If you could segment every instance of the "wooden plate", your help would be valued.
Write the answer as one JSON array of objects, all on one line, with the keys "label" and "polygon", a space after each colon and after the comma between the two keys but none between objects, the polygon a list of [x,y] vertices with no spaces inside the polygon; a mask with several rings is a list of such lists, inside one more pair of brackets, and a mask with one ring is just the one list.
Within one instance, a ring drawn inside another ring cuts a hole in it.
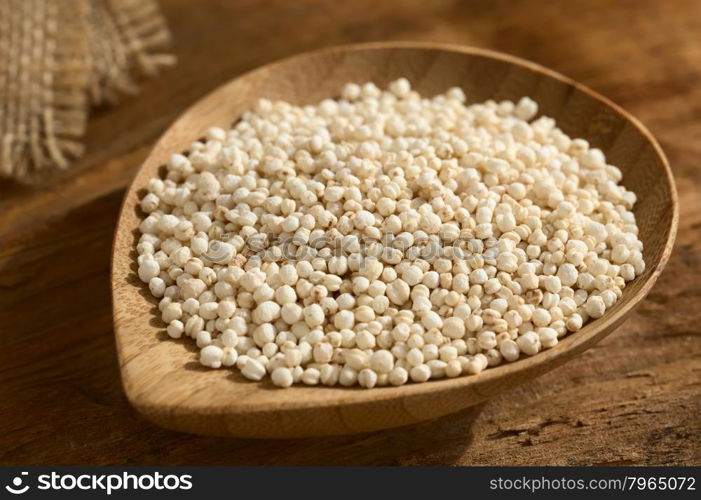
[{"label": "wooden plate", "polygon": [[[465,408],[557,367],[611,333],[647,294],[669,258],[676,232],[678,215],[677,196],[667,160],[654,138],[636,119],[603,97],[569,79],[528,61],[481,49],[416,43],[379,43],[332,48],[297,56],[262,67],[235,79],[213,91],[185,112],[161,137],[139,171],[124,200],[113,246],[112,283],[115,331],[123,384],[129,401],[145,417],[163,427],[200,434],[248,437],[296,437],[352,433],[399,426],[437,417]],[[259,98],[282,99],[297,104],[311,104],[338,93],[343,83],[372,81],[381,86],[403,75],[424,95],[440,93],[452,86],[462,86],[470,102],[531,97],[540,104],[540,112],[555,118],[559,127],[571,136],[585,138],[605,152],[609,162],[622,168],[625,186],[635,191],[639,200],[635,208],[647,267],[645,273],[629,284],[619,302],[602,317],[562,340],[556,347],[527,358],[486,370],[480,375],[375,389],[312,387],[297,386],[284,390],[276,389],[267,381],[254,384],[230,369],[210,370],[199,367],[193,340],[170,341],[156,309],[157,302],[135,275],[135,246],[140,218],[138,200],[149,180],[174,152],[182,151],[212,126],[228,127]]]}]

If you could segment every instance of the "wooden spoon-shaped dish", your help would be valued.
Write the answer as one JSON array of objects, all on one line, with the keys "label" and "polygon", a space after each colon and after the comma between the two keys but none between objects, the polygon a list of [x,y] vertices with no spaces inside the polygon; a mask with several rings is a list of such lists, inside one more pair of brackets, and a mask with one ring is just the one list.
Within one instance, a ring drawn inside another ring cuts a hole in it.
[{"label": "wooden spoon-shaped dish", "polygon": [[[161,137],[139,171],[126,196],[118,222],[113,251],[112,284],[115,329],[122,380],[129,401],[147,419],[168,428],[200,434],[248,437],[296,437],[353,433],[399,426],[437,417],[468,407],[557,367],[611,333],[646,296],[669,258],[676,232],[678,214],[677,197],[668,162],[654,138],[635,118],[604,98],[572,80],[527,61],[482,49],[415,43],[380,43],[336,48],[309,53],[264,66],[224,84],[188,109]],[[267,380],[257,383],[246,380],[234,369],[211,370],[200,367],[192,340],[173,341],[166,335],[156,307],[157,303],[136,276],[135,251],[140,218],[139,199],[151,177],[155,176],[172,153],[184,151],[192,141],[202,137],[210,126],[229,127],[260,98],[281,99],[297,104],[310,104],[337,95],[343,83],[372,81],[382,87],[398,77],[407,77],[424,96],[440,93],[455,85],[464,89],[469,102],[533,97],[539,104],[541,113],[556,118],[558,126],[571,136],[585,138],[604,151],[609,162],[620,167],[624,174],[623,184],[639,196],[635,211],[644,247],[646,271],[627,286],[620,301],[602,317],[563,339],[555,348],[489,369],[479,375],[374,389],[296,386],[281,391]]]}]

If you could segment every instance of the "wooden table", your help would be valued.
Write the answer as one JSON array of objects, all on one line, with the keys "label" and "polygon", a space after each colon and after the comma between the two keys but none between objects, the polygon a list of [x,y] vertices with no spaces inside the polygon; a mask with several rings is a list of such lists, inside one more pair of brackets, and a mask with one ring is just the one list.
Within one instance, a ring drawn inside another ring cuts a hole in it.
[{"label": "wooden table", "polygon": [[[50,178],[34,189],[0,183],[0,464],[233,464],[374,464],[378,465],[511,464],[699,464],[701,460],[701,203],[699,199],[701,144],[701,3],[696,1],[468,2],[282,1],[278,2],[161,0],[174,35],[178,66],[143,84],[140,94],[94,112],[86,139],[87,153],[71,172]],[[579,358],[539,379],[472,409],[413,427],[355,436],[289,441],[256,441],[198,437],[162,430],[142,420],[127,404],[119,382],[113,338],[109,284],[109,262],[114,226],[124,189],[155,139],[184,108],[213,87],[261,63],[322,46],[385,39],[425,40],[469,44],[504,51],[539,62],[591,86],[637,115],[658,137],[672,164],[680,194],[681,218],[676,248],[669,265],[647,300],[617,332]]]}]

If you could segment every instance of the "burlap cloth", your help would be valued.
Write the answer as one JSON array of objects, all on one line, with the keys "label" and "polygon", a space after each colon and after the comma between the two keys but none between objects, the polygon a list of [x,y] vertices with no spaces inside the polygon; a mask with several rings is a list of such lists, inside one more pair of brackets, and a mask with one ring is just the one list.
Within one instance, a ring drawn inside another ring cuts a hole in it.
[{"label": "burlap cloth", "polygon": [[169,32],[155,0],[0,0],[0,176],[29,182],[46,169],[59,168],[64,169],[83,152],[82,138],[91,104],[115,101],[119,94],[135,92],[138,75],[154,75],[161,67],[174,63],[174,57],[162,52],[169,43]]}]

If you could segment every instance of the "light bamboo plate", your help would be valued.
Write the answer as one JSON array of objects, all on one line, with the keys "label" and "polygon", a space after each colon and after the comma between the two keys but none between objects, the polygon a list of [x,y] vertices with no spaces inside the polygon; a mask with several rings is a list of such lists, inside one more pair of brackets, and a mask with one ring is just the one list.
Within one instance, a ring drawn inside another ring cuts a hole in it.
[{"label": "light bamboo plate", "polygon": [[[676,192],[667,160],[653,137],[635,118],[601,96],[563,76],[529,62],[483,49],[414,43],[381,43],[342,47],[305,54],[268,65],[233,80],[210,93],[185,112],[161,137],[129,188],[121,212],[113,248],[112,283],[115,331],[123,384],[130,403],[148,419],[163,427],[200,434],[248,437],[296,437],[354,433],[410,424],[458,411],[555,368],[610,334],[648,293],[669,257],[676,232],[678,213]],[[259,98],[282,99],[299,104],[309,104],[337,94],[343,83],[372,81],[382,86],[399,77],[407,77],[422,94],[431,95],[459,85],[471,102],[532,97],[540,104],[540,112],[553,117],[569,136],[585,138],[605,152],[610,163],[620,166],[624,174],[623,183],[639,195],[635,210],[645,248],[646,271],[626,288],[622,298],[605,316],[562,340],[554,349],[488,370],[479,375],[369,390],[360,389],[297,386],[284,390],[274,388],[269,381],[258,383],[247,381],[233,369],[207,370],[199,366],[192,340],[171,341],[157,314],[156,302],[135,275],[135,244],[139,220],[138,199],[148,181],[172,153],[183,151],[211,126],[228,127]]]}]

